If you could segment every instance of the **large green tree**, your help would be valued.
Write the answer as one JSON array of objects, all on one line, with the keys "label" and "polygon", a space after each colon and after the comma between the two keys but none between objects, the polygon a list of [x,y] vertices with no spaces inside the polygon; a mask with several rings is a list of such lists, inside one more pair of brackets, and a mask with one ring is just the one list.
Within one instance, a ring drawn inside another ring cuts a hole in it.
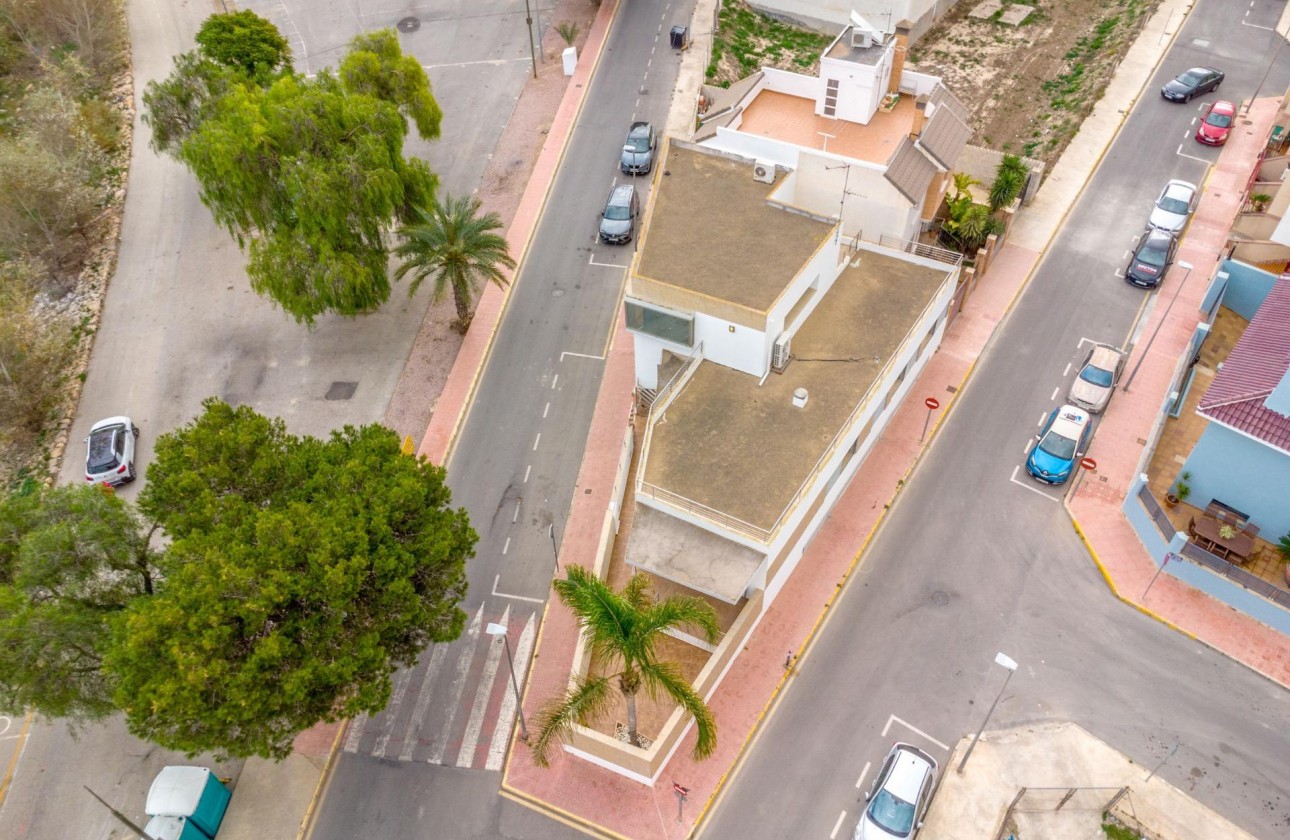
[{"label": "large green tree", "polygon": [[[315,724],[384,708],[395,669],[412,665],[425,645],[457,638],[464,624],[465,563],[477,540],[464,511],[452,508],[442,469],[402,453],[397,433],[379,426],[345,427],[325,440],[289,435],[282,422],[211,399],[195,422],[159,438],[139,506],[146,520],[95,488],[54,492],[46,499],[11,499],[0,508],[0,573],[0,703],[9,710],[30,707],[50,716],[94,718],[119,708],[134,734],[171,749],[235,756],[284,757],[297,733]],[[148,550],[152,528],[162,530],[170,542],[156,556]],[[49,506],[64,493],[83,507],[71,511]]]},{"label": "large green tree", "polygon": [[249,78],[265,80],[291,67],[291,50],[288,42],[271,22],[248,10],[211,15],[204,21],[195,38],[203,54],[215,62],[236,69]]},{"label": "large green tree", "polygon": [[531,744],[535,764],[547,766],[552,745],[568,734],[575,723],[586,724],[600,717],[613,706],[615,687],[625,701],[629,740],[638,747],[642,742],[637,726],[636,697],[643,688],[651,697],[668,696],[694,717],[697,735],[692,754],[697,759],[707,758],[717,746],[717,728],[710,710],[675,665],[657,658],[655,647],[668,628],[688,627],[699,630],[709,642],[715,642],[721,632],[713,608],[699,597],[671,596],[656,602],[648,576],[636,572],[619,592],[581,566],[568,566],[565,579],[553,582],[557,596],[575,615],[591,654],[591,670],[578,678],[565,695],[546,703],[535,720],[537,735]]},{"label": "large green tree", "polygon": [[457,327],[464,334],[472,318],[472,304],[482,282],[492,282],[504,287],[508,281],[502,268],[513,269],[516,264],[509,254],[506,238],[497,232],[503,228],[497,213],[479,214],[480,205],[477,199],[468,197],[456,198],[449,196],[429,210],[417,208],[418,221],[399,230],[402,242],[393,250],[403,260],[394,275],[401,280],[409,274],[414,278],[408,292],[413,295],[422,281],[430,277],[433,282],[433,302],[438,303],[451,293],[457,312]]},{"label": "large green tree", "polygon": [[112,617],[123,612],[135,599],[153,594],[159,575],[157,558],[148,543],[152,532],[121,499],[97,486],[61,487],[0,500],[0,707],[14,711],[35,708],[45,715],[81,720],[101,718],[113,711],[114,679],[100,667]]},{"label": "large green tree", "polygon": [[249,254],[247,270],[253,289],[273,299],[297,320],[309,324],[328,311],[352,317],[384,304],[390,295],[388,231],[392,223],[414,221],[414,207],[432,206],[437,180],[424,161],[402,154],[410,120],[425,139],[439,136],[441,114],[424,70],[413,58],[403,55],[392,29],[358,36],[351,44],[336,76],[326,70],[311,80],[285,71],[263,84],[210,58],[203,49],[198,56],[181,56],[171,77],[150,86],[144,97],[156,147],[183,161],[198,179],[202,200]]}]

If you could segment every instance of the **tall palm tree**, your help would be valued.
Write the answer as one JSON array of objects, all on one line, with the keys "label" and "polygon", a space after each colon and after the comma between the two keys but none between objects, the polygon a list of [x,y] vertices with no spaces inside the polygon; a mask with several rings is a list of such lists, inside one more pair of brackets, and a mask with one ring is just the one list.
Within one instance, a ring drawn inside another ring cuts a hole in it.
[{"label": "tall palm tree", "polygon": [[614,685],[626,701],[628,735],[633,746],[643,746],[637,727],[636,696],[643,687],[652,697],[665,693],[696,719],[697,738],[692,755],[697,759],[707,758],[716,747],[716,725],[710,710],[674,664],[657,660],[654,647],[666,629],[687,625],[700,630],[709,642],[715,642],[720,632],[713,607],[698,597],[672,596],[655,602],[648,576],[636,572],[619,592],[582,567],[568,566],[565,579],[552,583],[558,597],[576,616],[592,655],[592,666],[563,697],[547,702],[535,720],[537,736],[532,743],[535,764],[546,767],[551,743],[570,734],[574,723],[585,724],[601,716],[612,706]]},{"label": "tall palm tree", "polygon": [[505,238],[496,232],[504,227],[497,213],[479,214],[480,202],[472,197],[457,198],[446,196],[430,209],[415,208],[420,221],[400,227],[399,234],[403,241],[393,250],[403,261],[394,274],[400,280],[409,274],[414,278],[409,293],[414,294],[423,280],[433,278],[433,301],[438,304],[450,290],[457,310],[456,328],[464,334],[470,323],[474,298],[479,293],[481,281],[491,281],[502,287],[508,283],[502,268],[513,269],[516,263],[510,256]]}]

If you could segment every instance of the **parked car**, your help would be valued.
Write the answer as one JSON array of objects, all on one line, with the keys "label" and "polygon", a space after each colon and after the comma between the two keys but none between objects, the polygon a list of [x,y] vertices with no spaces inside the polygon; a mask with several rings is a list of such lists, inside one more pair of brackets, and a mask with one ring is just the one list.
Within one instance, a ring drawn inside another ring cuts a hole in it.
[{"label": "parked car", "polygon": [[1167,231],[1174,234],[1181,233],[1196,205],[1197,188],[1193,183],[1175,179],[1166,184],[1156,201],[1148,220],[1148,227]]},{"label": "parked car", "polygon": [[599,237],[601,241],[611,244],[623,244],[631,241],[639,208],[635,187],[629,184],[620,184],[612,189],[602,215],[599,227]]},{"label": "parked car", "polygon": [[85,476],[87,481],[115,486],[135,480],[135,444],[140,431],[127,416],[115,416],[97,422],[92,427],[89,435],[86,439],[87,449]]},{"label": "parked car", "polygon": [[1075,464],[1087,451],[1093,428],[1090,414],[1076,406],[1067,404],[1054,409],[1047,418],[1037,436],[1037,441],[1026,460],[1026,469],[1031,476],[1044,483],[1055,485],[1064,484],[1070,476]]},{"label": "parked car", "polygon": [[1236,109],[1234,104],[1224,100],[1220,100],[1213,103],[1206,108],[1197,130],[1195,138],[1198,142],[1213,146],[1221,146],[1226,142],[1230,133],[1235,120]]},{"label": "parked car", "polygon": [[1071,386],[1068,396],[1069,402],[1094,414],[1102,412],[1106,407],[1123,370],[1126,355],[1117,348],[1103,344],[1095,344],[1090,351]]},{"label": "parked car", "polygon": [[1148,229],[1142,236],[1125,272],[1125,281],[1143,288],[1154,288],[1160,284],[1173,261],[1177,251],[1177,238],[1166,230]]},{"label": "parked car", "polygon": [[935,786],[938,764],[931,756],[914,746],[899,742],[894,744],[882,764],[871,788],[864,796],[868,804],[862,814],[853,835],[853,840],[889,840],[894,837],[904,840],[912,840],[922,826]]},{"label": "parked car", "polygon": [[1218,89],[1225,77],[1223,71],[1212,68],[1202,67],[1196,67],[1183,72],[1162,87],[1161,92],[1162,97],[1170,101],[1183,102],[1189,102],[1193,97]]},{"label": "parked car", "polygon": [[620,164],[621,171],[626,174],[637,175],[648,174],[652,169],[656,142],[654,129],[649,122],[639,121],[632,123],[622,149]]}]

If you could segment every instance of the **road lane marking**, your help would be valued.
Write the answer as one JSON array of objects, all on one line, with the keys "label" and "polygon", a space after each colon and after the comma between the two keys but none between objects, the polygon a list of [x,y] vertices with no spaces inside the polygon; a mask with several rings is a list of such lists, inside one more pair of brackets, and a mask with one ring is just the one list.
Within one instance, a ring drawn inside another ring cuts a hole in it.
[{"label": "road lane marking", "polygon": [[1053,502],[1059,502],[1060,500],[1048,494],[1026,482],[1017,480],[1016,476],[1020,467],[1015,465],[1010,480],[1015,484],[1041,496],[1046,499]]},{"label": "road lane marking", "polygon": [[550,407],[550,402],[548,401],[545,405],[542,417],[546,419],[548,415]]},{"label": "road lane marking", "polygon": [[1069,375],[1072,365],[1072,364],[1068,362],[1063,372],[1062,377],[1064,378]]},{"label": "road lane marking", "polygon": [[507,555],[508,551],[511,540],[511,538],[507,537],[502,550],[502,555]]},{"label": "road lane marking", "polygon": [[1046,411],[1045,413],[1042,413],[1036,425],[1041,427],[1048,415]]},{"label": "road lane marking", "polygon": [[553,378],[551,387],[553,391],[557,386],[559,375],[557,374]]},{"label": "road lane marking", "polygon": [[447,644],[436,644],[433,650],[432,655],[422,682],[409,726],[410,737],[406,739],[399,757],[401,761],[411,761],[413,752],[418,740],[416,736],[421,727],[430,702],[432,690],[442,665],[446,658]]},{"label": "road lane marking", "polygon": [[521,500],[517,499],[513,515],[512,522],[513,525],[517,521],[520,511],[521,504]]},{"label": "road lane marking", "polygon": [[351,722],[343,748],[345,752],[356,753],[361,740],[361,736],[366,723],[369,719],[368,714],[361,714]]},{"label": "road lane marking", "polygon": [[866,776],[871,766],[871,762],[866,762],[862,771],[855,784],[855,789],[860,789]]},{"label": "road lane marking", "polygon": [[540,443],[541,433],[538,433],[535,440],[532,451],[537,451],[538,447]]},{"label": "road lane marking", "polygon": [[[462,743],[456,762],[458,768],[468,768],[473,766],[475,749],[478,743],[488,702],[490,698],[503,651],[504,643],[502,639],[490,636],[491,642],[485,665],[463,736]],[[499,622],[504,626],[508,624],[510,608],[508,604]]]},{"label": "road lane marking", "polygon": [[456,664],[454,679],[450,691],[451,698],[447,720],[439,737],[434,744],[427,762],[433,764],[441,764],[446,746],[451,736],[456,717],[464,691],[466,679],[479,639],[483,607],[481,603],[465,635],[471,639],[470,644],[461,653]]},{"label": "road lane marking", "polygon": [[525,484],[528,482],[531,470],[531,464],[526,466],[526,469],[523,481]]},{"label": "road lane marking", "polygon": [[949,746],[943,743],[894,715],[890,715],[887,723],[882,732],[882,736],[886,737],[893,722],[898,723],[923,738],[931,742],[947,752],[950,750]]},{"label": "road lane marking", "polygon": [[500,580],[500,573],[495,578],[492,594],[496,597],[541,604],[545,603],[542,599],[516,595],[509,594],[498,591],[497,587]]},{"label": "road lane marking", "polygon": [[403,669],[396,675],[392,695],[385,708],[386,716],[382,731],[375,744],[372,755],[378,758],[384,758],[396,721],[399,708],[404,698],[411,675],[411,669]]},{"label": "road lane marking", "polygon": [[830,834],[830,840],[835,840],[844,820],[846,816],[846,812],[844,809],[839,816],[831,833]]},{"label": "road lane marking", "polygon": [[[513,686],[506,691],[499,714],[497,727],[494,732],[485,766],[486,770],[500,770],[513,724],[517,702],[516,687]],[[514,654],[513,668],[517,683],[525,673],[535,638],[536,630],[536,613],[531,613],[518,641]]]},{"label": "road lane marking", "polygon": [[1054,391],[1051,397],[1050,396],[1050,401],[1054,401],[1057,397],[1060,390],[1060,386],[1055,387]]}]

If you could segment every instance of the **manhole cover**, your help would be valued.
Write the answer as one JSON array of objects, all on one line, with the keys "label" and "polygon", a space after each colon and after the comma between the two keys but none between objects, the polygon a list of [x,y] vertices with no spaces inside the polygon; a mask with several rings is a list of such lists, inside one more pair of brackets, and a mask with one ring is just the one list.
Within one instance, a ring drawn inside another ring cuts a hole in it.
[{"label": "manhole cover", "polygon": [[933,605],[938,606],[945,606],[949,604],[950,600],[950,596],[945,591],[937,590],[930,593],[930,600]]},{"label": "manhole cover", "polygon": [[552,293],[554,297],[558,297],[563,295],[565,293],[563,289],[556,288],[558,289],[554,289]]},{"label": "manhole cover", "polygon": [[357,387],[358,382],[344,382],[338,381],[332,383],[325,396],[325,400],[334,401],[340,401],[352,399]]},{"label": "manhole cover", "polygon": [[418,17],[408,16],[398,21],[397,26],[398,30],[405,33],[411,33],[419,30],[421,23]]}]

